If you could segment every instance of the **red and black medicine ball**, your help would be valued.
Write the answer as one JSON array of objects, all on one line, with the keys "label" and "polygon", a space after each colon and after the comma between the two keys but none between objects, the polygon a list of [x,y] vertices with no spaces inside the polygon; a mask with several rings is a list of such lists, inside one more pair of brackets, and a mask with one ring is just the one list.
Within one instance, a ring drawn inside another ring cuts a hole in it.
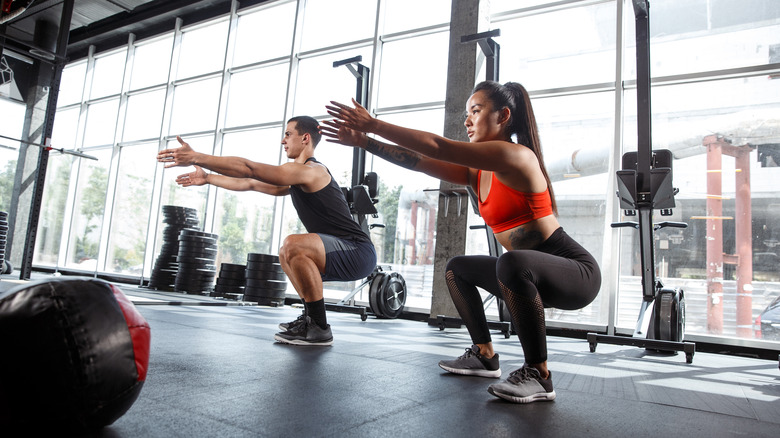
[{"label": "red and black medicine ball", "polygon": [[125,413],[137,399],[146,378],[150,345],[150,329],[148,323],[118,287],[99,279],[71,277],[33,282],[0,293],[0,429],[25,430],[59,430],[90,431],[111,424]]}]

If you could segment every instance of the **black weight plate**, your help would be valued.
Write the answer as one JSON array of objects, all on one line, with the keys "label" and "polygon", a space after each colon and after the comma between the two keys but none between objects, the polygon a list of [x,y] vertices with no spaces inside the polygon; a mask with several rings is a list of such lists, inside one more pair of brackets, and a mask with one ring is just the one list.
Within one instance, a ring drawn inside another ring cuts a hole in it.
[{"label": "black weight plate", "polygon": [[244,278],[250,279],[249,278],[257,280],[271,280],[286,281],[287,275],[282,271],[263,271],[247,270]]},{"label": "black weight plate", "polygon": [[188,236],[186,237],[192,236],[203,237],[217,240],[218,236],[217,234],[191,229],[185,229],[180,232],[180,237]]},{"label": "black weight plate", "polygon": [[245,277],[245,271],[227,271],[223,268],[222,268],[219,273],[219,277],[224,279],[235,280],[239,280],[243,281]]},{"label": "black weight plate", "polygon": [[214,290],[223,293],[244,293],[244,287],[229,286],[218,284],[214,285]]},{"label": "black weight plate", "polygon": [[266,271],[283,272],[282,268],[280,263],[256,262],[247,262],[247,271]]},{"label": "black weight plate", "polygon": [[246,280],[246,287],[249,288],[267,289],[276,290],[286,290],[287,286],[287,281],[267,280],[260,280],[248,278]]},{"label": "black weight plate", "polygon": [[217,284],[219,284],[223,286],[231,286],[236,287],[238,286],[242,287],[246,286],[246,281],[244,281],[244,279],[217,277]]},{"label": "black weight plate", "polygon": [[239,271],[243,273],[246,269],[246,265],[237,264],[225,263],[221,263],[220,267],[222,271]]},{"label": "black weight plate", "polygon": [[248,261],[266,263],[279,263],[279,256],[275,255],[255,253],[250,253],[246,256]]},{"label": "black weight plate", "polygon": [[218,251],[218,246],[215,244],[195,244],[188,242],[180,241],[178,247],[178,251],[201,252],[199,251],[214,252]]}]

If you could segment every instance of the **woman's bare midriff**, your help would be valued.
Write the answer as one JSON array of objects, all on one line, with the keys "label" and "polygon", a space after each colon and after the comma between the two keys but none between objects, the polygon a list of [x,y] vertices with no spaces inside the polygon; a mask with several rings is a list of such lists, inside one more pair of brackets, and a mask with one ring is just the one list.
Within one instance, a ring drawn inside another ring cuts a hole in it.
[{"label": "woman's bare midriff", "polygon": [[548,238],[551,236],[554,231],[560,227],[556,217],[552,214],[505,231],[495,234],[498,241],[506,250],[533,249],[537,247]]}]

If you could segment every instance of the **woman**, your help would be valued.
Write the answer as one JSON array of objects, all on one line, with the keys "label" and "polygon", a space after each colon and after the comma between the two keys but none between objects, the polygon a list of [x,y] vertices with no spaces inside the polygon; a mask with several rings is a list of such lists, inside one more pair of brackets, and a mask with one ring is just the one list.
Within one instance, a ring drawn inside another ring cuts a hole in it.
[{"label": "woman", "polygon": [[[391,162],[453,183],[472,187],[477,195],[480,214],[507,252],[498,257],[484,256],[456,256],[449,261],[445,273],[448,289],[474,344],[456,359],[440,361],[439,366],[450,373],[500,378],[499,355],[495,354],[478,286],[505,301],[524,352],[525,364],[500,383],[490,385],[488,391],[497,397],[519,403],[555,399],[555,394],[547,364],[546,333],[544,307],[553,307],[566,310],[580,309],[593,301],[600,289],[601,275],[595,259],[585,249],[566,234],[559,224],[551,182],[544,166],[536,122],[527,91],[518,83],[501,84],[486,80],[475,87],[467,103],[465,125],[470,142],[454,141],[426,132],[404,128],[374,118],[353,99],[354,108],[334,101],[326,108],[335,120],[323,122],[322,133],[329,141],[360,147]],[[400,146],[383,143],[368,137],[366,133],[378,135]]]}]

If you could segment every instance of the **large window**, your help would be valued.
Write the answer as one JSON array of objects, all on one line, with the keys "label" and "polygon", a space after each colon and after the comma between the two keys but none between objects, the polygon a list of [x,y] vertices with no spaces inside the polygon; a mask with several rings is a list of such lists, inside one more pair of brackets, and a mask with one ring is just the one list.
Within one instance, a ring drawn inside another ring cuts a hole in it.
[{"label": "large window", "polygon": [[[325,105],[331,100],[346,102],[356,94],[356,77],[344,66],[333,68],[333,62],[361,56],[361,64],[370,69],[368,107],[378,117],[403,126],[439,133],[443,129],[451,0],[280,0],[265,2],[198,23],[183,23],[151,39],[136,41],[129,35],[127,46],[70,63],[63,74],[54,132],[57,147],[78,148],[99,161],[56,155],[50,160],[34,263],[136,275],[148,274],[162,241],[162,205],[196,208],[202,230],[220,235],[218,262],[244,263],[248,252],[275,253],[286,235],[304,231],[289,200],[256,193],[232,192],[210,186],[181,188],[174,178],[194,168],[164,169],[155,162],[155,150],[178,145],[174,136],[181,135],[197,151],[243,157],[273,165],[286,162],[280,143],[286,119],[300,114],[325,119]],[[656,273],[669,286],[683,288],[688,303],[686,335],[746,340],[760,338],[759,314],[780,292],[778,196],[776,171],[780,164],[780,72],[777,67],[780,44],[780,4],[773,0],[711,0],[655,0],[650,11],[653,148],[672,150],[677,203],[672,215],[655,219],[687,222],[688,228],[662,228],[655,233]],[[633,4],[628,0],[537,1],[491,0],[485,23],[500,31],[500,80],[519,82],[529,90],[539,127],[544,156],[559,206],[559,219],[565,230],[595,255],[605,275],[600,298],[576,313],[548,310],[548,322],[562,326],[612,326],[628,334],[634,328],[641,299],[637,231],[610,228],[611,221],[625,219],[615,196],[615,170],[623,153],[637,150],[636,53]],[[439,181],[368,155],[365,169],[379,174],[378,217],[368,219],[369,224],[385,224],[370,230],[380,262],[403,274],[409,290],[408,307],[425,310],[430,306]],[[323,140],[315,152],[343,188],[351,185],[353,149]],[[482,228],[467,233],[467,253],[487,254],[489,239]],[[341,298],[355,283],[327,284],[326,298]],[[474,227],[484,223],[468,204],[461,209]]]}]

